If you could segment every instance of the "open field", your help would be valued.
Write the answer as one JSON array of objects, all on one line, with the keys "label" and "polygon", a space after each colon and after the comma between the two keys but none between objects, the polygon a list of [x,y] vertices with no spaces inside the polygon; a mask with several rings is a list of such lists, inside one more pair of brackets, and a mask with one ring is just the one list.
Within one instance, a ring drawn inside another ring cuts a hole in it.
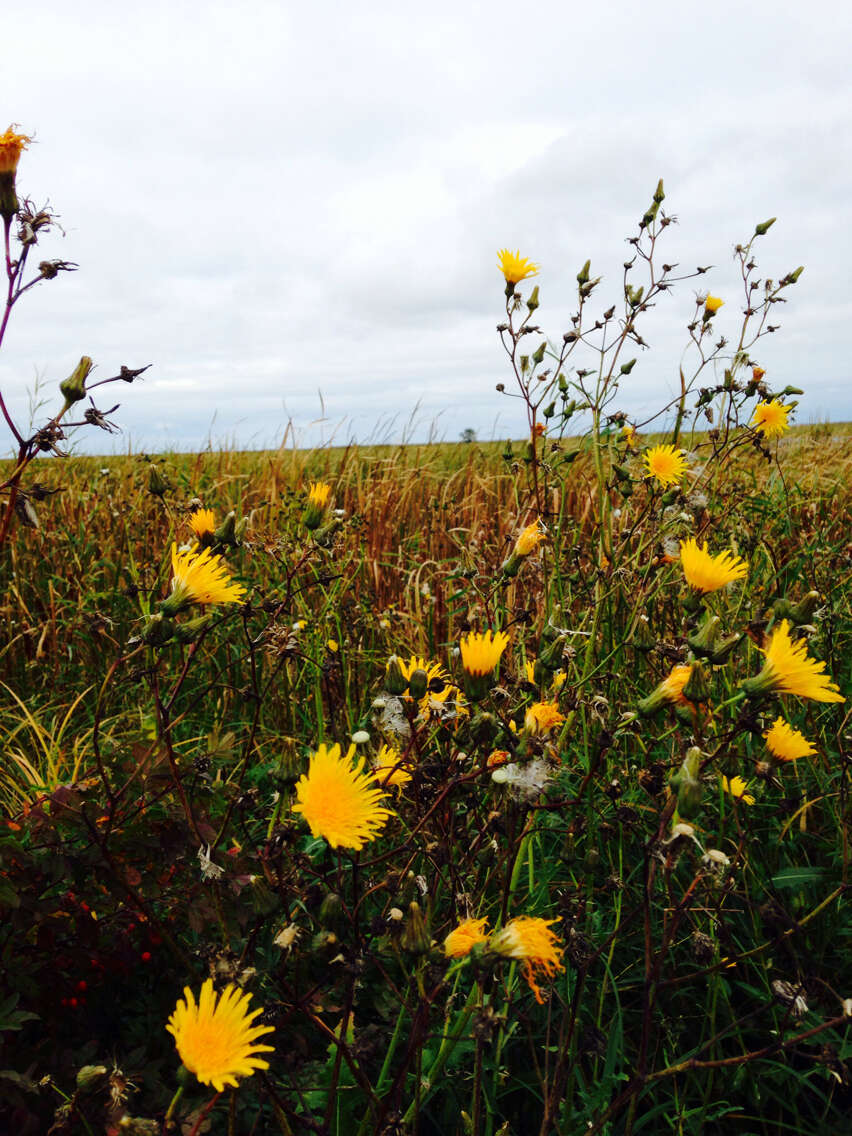
[{"label": "open field", "polygon": [[[620,433],[541,446],[528,461],[527,443],[75,459],[31,466],[28,498],[40,526],[16,525],[3,552],[0,828],[0,1039],[0,1118],[16,1132],[198,1131],[422,1134],[842,1132],[852,1106],[849,874],[849,703],[837,700],[852,688],[852,427],[796,427],[766,457],[750,445],[716,451],[705,434],[683,439],[689,470],[675,488],[657,487]],[[177,1054],[165,1026],[185,985],[197,994],[205,977],[242,984],[263,1009],[268,1064],[233,1091],[190,1078],[175,1102]],[[159,606],[170,594],[172,542],[193,542],[193,502],[214,511],[216,535],[200,533],[246,590],[237,602]],[[762,670],[771,636],[786,626],[837,685],[800,698],[772,683],[742,688]],[[354,737],[368,771],[381,755],[380,806],[330,774],[318,802],[303,789],[313,754]],[[691,535],[747,560],[748,575],[704,594],[686,586],[678,548]],[[813,745],[794,762],[772,755],[763,736],[780,715]],[[486,645],[459,657],[465,634],[500,628],[509,637],[498,666]],[[541,517],[548,535],[511,559],[519,533]],[[683,665],[691,667],[688,686],[648,696]],[[310,482],[330,485],[329,500],[306,505]]]}]

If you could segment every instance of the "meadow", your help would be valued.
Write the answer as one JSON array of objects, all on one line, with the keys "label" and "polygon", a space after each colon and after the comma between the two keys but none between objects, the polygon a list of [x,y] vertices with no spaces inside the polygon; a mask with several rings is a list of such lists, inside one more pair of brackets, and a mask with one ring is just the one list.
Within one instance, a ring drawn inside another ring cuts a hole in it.
[{"label": "meadow", "polygon": [[[713,330],[722,299],[702,290],[685,333],[693,352],[675,401],[640,423],[617,409],[643,313],[677,283],[656,249],[668,223],[661,182],[633,237],[642,286],[626,274],[618,304],[601,311],[588,261],[577,274],[576,314],[560,341],[539,328],[535,264],[502,249],[507,381],[522,401],[529,433],[510,443],[57,458],[69,414],[90,389],[85,358],[61,388],[65,405],[32,437],[20,431],[3,475],[0,730],[0,1121],[17,1134],[283,1133],[287,1136],[508,1136],[847,1132],[852,1101],[852,973],[848,908],[852,525],[850,425],[791,426],[797,391],[774,389],[756,354],[775,304],[801,273],[761,278],[754,254],[771,221],[740,247],[745,303],[738,344]],[[575,413],[591,416],[584,434],[569,434]]]}]

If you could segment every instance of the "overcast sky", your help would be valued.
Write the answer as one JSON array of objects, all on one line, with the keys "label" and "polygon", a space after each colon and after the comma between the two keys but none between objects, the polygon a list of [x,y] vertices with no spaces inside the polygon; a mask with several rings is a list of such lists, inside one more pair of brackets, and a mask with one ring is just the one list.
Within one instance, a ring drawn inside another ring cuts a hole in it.
[{"label": "overcast sky", "polygon": [[144,384],[117,385],[124,446],[197,448],[212,440],[253,447],[277,443],[291,418],[302,440],[398,437],[417,406],[417,438],[436,430],[451,440],[469,425],[483,438],[523,434],[519,405],[495,393],[495,383],[510,380],[495,330],[505,303],[495,250],[507,245],[542,264],[540,323],[554,341],[565,331],[576,295],[575,275],[587,257],[604,280],[595,297],[601,310],[620,299],[622,260],[659,177],[665,178],[666,207],[680,222],[667,231],[663,260],[717,266],[697,284],[685,283],[652,313],[643,332],[650,344],[625,387],[623,407],[639,416],[662,403],[673,388],[699,283],[728,301],[715,322],[732,336],[741,314],[731,247],[772,214],[779,219],[758,250],[764,274],[777,278],[802,263],[807,268],[781,312],[782,329],[755,352],[773,384],[804,386],[799,419],[852,419],[849,331],[852,321],[850,5],[842,3],[546,3],[272,3],[111,3],[41,1],[37,16],[23,6],[4,12],[0,110],[0,131],[11,121],[37,138],[19,165],[18,189],[58,210],[65,231],[39,246],[39,256],[78,261],[81,270],[36,288],[16,309],[0,357],[0,383],[16,413],[27,418],[27,392],[38,378],[48,395],[87,353],[103,378],[125,365],[153,364]]}]

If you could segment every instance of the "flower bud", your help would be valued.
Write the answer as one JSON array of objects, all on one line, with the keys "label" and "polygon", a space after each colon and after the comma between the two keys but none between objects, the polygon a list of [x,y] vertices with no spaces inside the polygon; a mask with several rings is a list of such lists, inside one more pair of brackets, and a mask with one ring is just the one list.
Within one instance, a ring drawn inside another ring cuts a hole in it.
[{"label": "flower bud", "polygon": [[528,310],[531,312],[535,311],[539,305],[539,286],[535,285],[527,303]]},{"label": "flower bud", "polygon": [[212,614],[206,614],[176,625],[174,629],[174,637],[176,641],[185,644],[195,642],[202,633],[205,630],[212,625],[214,617]]},{"label": "flower bud", "polygon": [[700,626],[687,635],[687,644],[697,658],[712,658],[714,647],[721,625],[720,617],[708,615]]},{"label": "flower bud", "polygon": [[4,133],[0,133],[0,215],[8,224],[17,212],[19,205],[16,194],[16,173],[21,153],[32,139],[27,135],[17,134],[10,126]]},{"label": "flower bud", "polygon": [[670,777],[670,784],[673,791],[677,793],[677,816],[689,819],[694,817],[700,809],[702,797],[702,787],[699,777],[701,753],[699,747],[691,747],[688,751],[684,761],[678,771]]},{"label": "flower bud", "polygon": [[162,498],[169,489],[169,484],[161,474],[157,466],[152,463],[149,467],[148,486],[148,491],[153,495]]},{"label": "flower bud", "polygon": [[648,652],[654,649],[657,641],[651,630],[647,617],[640,617],[637,622],[632,641],[635,648],[643,653]]},{"label": "flower bud", "polygon": [[108,1073],[106,1066],[100,1065],[85,1065],[78,1070],[76,1078],[77,1091],[83,1094],[93,1092],[105,1084]]},{"label": "flower bud", "polygon": [[418,701],[423,698],[426,694],[428,686],[428,676],[426,671],[421,668],[417,668],[411,672],[408,684],[409,692],[412,698]]},{"label": "flower bud", "polygon": [[164,645],[173,637],[175,630],[175,624],[169,617],[159,612],[151,616],[141,634],[142,640],[150,646],[157,647]]},{"label": "flower bud", "polygon": [[700,662],[694,662],[689,678],[682,691],[684,698],[693,703],[702,703],[707,701],[710,695],[710,688],[705,670]]},{"label": "flower bud", "polygon": [[588,282],[590,277],[590,260],[587,260],[581,270],[576,277],[578,284],[582,286]]},{"label": "flower bud", "polygon": [[402,949],[414,955],[423,955],[430,949],[431,942],[424,918],[419,906],[416,902],[410,902],[409,907],[409,913],[401,940]]},{"label": "flower bud", "polygon": [[235,544],[236,515],[234,511],[229,511],[219,526],[214,530],[213,537],[215,543],[222,545],[231,545]]},{"label": "flower bud", "polygon": [[85,382],[93,367],[93,360],[89,357],[83,356],[75,369],[69,377],[60,384],[60,390],[65,399],[65,410],[75,402],[84,398],[86,393]]},{"label": "flower bud", "polygon": [[533,365],[537,366],[542,363],[547,345],[546,341],[542,341],[542,342],[533,354],[532,359]]},{"label": "flower bud", "polygon": [[400,661],[396,655],[392,655],[388,661],[386,668],[386,672],[384,686],[385,690],[390,694],[398,696],[404,693],[408,690],[408,681],[403,674],[400,665]]},{"label": "flower bud", "polygon": [[324,898],[320,907],[318,921],[323,928],[328,931],[336,931],[341,929],[345,921],[345,914],[341,897],[336,892],[328,892]]},{"label": "flower bud", "polygon": [[775,223],[776,219],[775,216],[766,221],[756,225],[755,229],[754,236],[762,236],[766,234],[771,226]]}]

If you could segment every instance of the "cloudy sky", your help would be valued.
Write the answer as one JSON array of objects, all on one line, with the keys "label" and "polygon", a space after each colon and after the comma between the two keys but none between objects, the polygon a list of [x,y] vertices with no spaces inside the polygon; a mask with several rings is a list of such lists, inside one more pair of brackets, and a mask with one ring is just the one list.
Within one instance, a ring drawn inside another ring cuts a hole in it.
[{"label": "cloudy sky", "polygon": [[[302,441],[438,434],[453,440],[468,425],[483,438],[523,434],[518,404],[496,394],[495,383],[510,380],[495,331],[504,303],[495,250],[507,245],[542,263],[540,324],[557,341],[569,323],[579,266],[590,256],[601,310],[619,299],[626,236],[632,234],[660,176],[679,224],[667,230],[663,260],[716,266],[701,283],[729,301],[716,318],[720,332],[733,335],[741,312],[731,248],[770,215],[779,219],[758,250],[765,274],[777,278],[802,263],[807,269],[781,312],[782,329],[755,352],[774,384],[804,386],[799,420],[852,418],[848,332],[852,319],[850,11],[847,3],[623,3],[404,3],[186,2],[151,0],[144,5],[42,0],[36,20],[24,6],[4,15],[5,56],[0,79],[0,130],[10,121],[37,137],[18,169],[19,189],[58,210],[65,231],[39,247],[40,255],[77,261],[81,270],[35,289],[16,309],[0,355],[0,383],[16,413],[27,420],[29,391],[49,397],[83,353],[93,357],[103,378],[125,365],[153,364],[145,382],[117,388],[124,446],[198,448],[208,441],[253,447],[278,443],[291,419]],[[623,408],[640,416],[663,402],[675,383],[697,287],[688,281],[650,315],[643,332],[650,344],[624,390]]]}]

